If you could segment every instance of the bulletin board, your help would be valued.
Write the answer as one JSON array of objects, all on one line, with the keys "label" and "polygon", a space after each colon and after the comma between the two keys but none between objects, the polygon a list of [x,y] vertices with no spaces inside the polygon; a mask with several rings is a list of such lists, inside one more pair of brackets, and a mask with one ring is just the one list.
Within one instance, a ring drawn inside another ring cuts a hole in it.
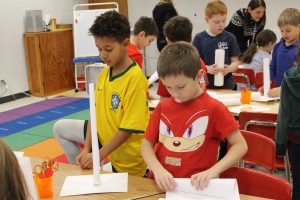
[{"label": "bulletin board", "polygon": [[[111,10],[115,10],[118,11],[118,4],[114,2],[109,2],[111,3],[105,3],[83,4],[78,4],[74,6],[73,11],[73,27],[74,49],[74,54],[75,58],[86,57],[91,57],[98,56],[99,54],[98,50],[95,45],[94,37],[89,33],[89,29],[92,25],[97,17],[102,14],[106,12]],[[112,5],[112,8],[101,9],[97,9],[89,10],[89,6],[94,6],[96,5]]]}]

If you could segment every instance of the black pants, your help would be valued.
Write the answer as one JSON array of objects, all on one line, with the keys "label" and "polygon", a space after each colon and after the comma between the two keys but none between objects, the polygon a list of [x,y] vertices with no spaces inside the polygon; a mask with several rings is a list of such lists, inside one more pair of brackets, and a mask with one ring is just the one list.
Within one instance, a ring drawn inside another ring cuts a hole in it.
[{"label": "black pants", "polygon": [[293,181],[292,199],[293,200],[300,200],[300,144],[291,143],[290,149],[291,159],[291,170]]}]

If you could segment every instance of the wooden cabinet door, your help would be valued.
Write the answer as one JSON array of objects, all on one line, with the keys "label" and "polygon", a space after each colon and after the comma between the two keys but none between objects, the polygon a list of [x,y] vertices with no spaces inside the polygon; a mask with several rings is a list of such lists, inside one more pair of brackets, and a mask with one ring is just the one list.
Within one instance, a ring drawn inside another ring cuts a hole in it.
[{"label": "wooden cabinet door", "polygon": [[74,65],[72,61],[74,56],[72,29],[67,31],[55,31],[50,34],[40,34],[39,38],[40,46],[40,54],[42,62],[43,84],[46,95],[50,95],[71,89],[75,87],[74,79]]},{"label": "wooden cabinet door", "polygon": [[42,64],[40,53],[40,47],[39,38],[37,34],[29,33],[30,34],[25,33],[24,36],[25,51],[26,55],[26,60],[28,68],[27,69],[29,84],[30,89],[31,93],[35,96],[44,96],[42,95],[44,92],[44,88],[42,84],[43,81]]},{"label": "wooden cabinet door", "polygon": [[[119,12],[128,18],[128,7],[127,0],[89,0],[89,3],[99,3],[114,2],[118,3],[119,8]],[[91,9],[98,9],[109,8],[111,7],[103,6],[91,6],[90,10]]]}]

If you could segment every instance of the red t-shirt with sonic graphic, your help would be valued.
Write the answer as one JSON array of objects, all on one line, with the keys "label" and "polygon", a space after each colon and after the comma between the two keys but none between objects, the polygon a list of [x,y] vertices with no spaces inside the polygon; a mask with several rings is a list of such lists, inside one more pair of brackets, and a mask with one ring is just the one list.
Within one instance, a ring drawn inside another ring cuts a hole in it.
[{"label": "red t-shirt with sonic graphic", "polygon": [[[214,165],[217,161],[218,155],[219,141],[225,139],[234,131],[239,127],[237,122],[227,108],[222,103],[211,97],[204,91],[200,96],[186,103],[177,103],[172,96],[169,100],[161,102],[156,108],[151,116],[145,136],[145,139],[155,144],[154,148],[156,156],[159,161],[167,171],[168,171],[176,178],[190,178],[192,175],[208,169]],[[153,173],[150,173],[149,177],[153,179]]]}]

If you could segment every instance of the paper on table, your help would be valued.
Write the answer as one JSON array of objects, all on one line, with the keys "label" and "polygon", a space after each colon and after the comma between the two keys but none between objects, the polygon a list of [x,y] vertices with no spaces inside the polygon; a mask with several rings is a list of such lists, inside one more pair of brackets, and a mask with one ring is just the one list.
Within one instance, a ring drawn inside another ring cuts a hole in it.
[{"label": "paper on table", "polygon": [[[224,68],[225,54],[225,50],[223,49],[216,49],[215,52],[215,64],[220,68]],[[223,86],[224,84],[224,75],[221,73],[217,73],[219,74],[215,74],[214,79],[214,85],[217,86]]]},{"label": "paper on table", "polygon": [[101,185],[94,186],[93,181],[93,175],[71,176],[66,177],[64,184],[60,193],[60,196],[67,196],[78,195],[96,193],[120,192],[128,192],[128,173],[114,173],[110,174],[100,174],[101,178]]},{"label": "paper on table", "polygon": [[228,108],[230,112],[235,113],[239,113],[244,111],[247,112],[264,112],[269,110],[271,109],[267,107],[252,105],[247,104],[243,105],[230,107]]},{"label": "paper on table", "polygon": [[151,85],[152,84],[159,79],[157,71],[155,71],[148,80],[148,85]]},{"label": "paper on table", "polygon": [[240,98],[240,93],[228,94],[219,94],[211,93],[210,96],[216,99],[221,102],[226,106],[232,106],[241,105]]},{"label": "paper on table", "polygon": [[240,98],[227,98],[223,99],[217,99],[224,104],[226,106],[234,106],[241,105],[241,103]]},{"label": "paper on table", "polygon": [[34,200],[38,200],[35,186],[32,176],[33,178],[31,162],[29,157],[22,157],[17,156],[18,162],[19,164],[25,179],[29,193]]},{"label": "paper on table", "polygon": [[263,96],[259,93],[261,92],[252,92],[251,96],[251,100],[253,101],[264,102],[275,101],[280,99],[280,97],[274,97],[274,98],[266,96]]},{"label": "paper on table", "polygon": [[90,113],[91,131],[92,149],[93,165],[93,169],[94,185],[99,185],[101,184],[100,175],[100,160],[99,149],[98,138],[96,122],[95,102],[94,89],[94,83],[90,83],[89,86],[89,95],[90,109]]},{"label": "paper on table", "polygon": [[270,73],[269,62],[270,62],[269,58],[263,58],[263,79],[264,87],[263,85],[264,89],[264,96],[267,97],[268,97],[268,94],[270,90]]},{"label": "paper on table", "polygon": [[236,179],[211,179],[209,183],[208,187],[201,191],[202,190],[197,190],[191,185],[190,181],[191,180],[186,178],[180,179],[182,178],[176,178],[177,188],[173,191],[167,192],[166,195],[166,200],[172,199],[173,200],[181,199],[184,200],[192,200],[196,199],[207,200],[239,200],[239,194],[238,187]]}]

